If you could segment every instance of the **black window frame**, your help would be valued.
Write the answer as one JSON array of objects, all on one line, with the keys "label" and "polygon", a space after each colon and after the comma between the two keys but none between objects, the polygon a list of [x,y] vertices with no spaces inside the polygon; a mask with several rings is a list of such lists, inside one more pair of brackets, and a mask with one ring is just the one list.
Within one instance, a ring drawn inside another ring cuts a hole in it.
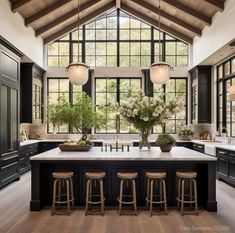
[{"label": "black window frame", "polygon": [[[235,121],[232,121],[232,110],[231,112],[232,106],[232,102],[229,103],[230,113],[230,120],[229,122],[230,126],[228,130],[227,125],[228,125],[227,118],[227,111],[228,113],[227,104],[227,92],[228,94],[227,86],[227,82],[230,82],[230,87],[232,84],[232,80],[235,79],[235,70],[232,74],[232,62],[235,58],[235,56],[233,56],[216,66],[216,75],[217,81],[216,85],[217,93],[216,91],[217,105],[217,130],[222,132],[229,136],[235,137],[235,131],[233,135],[233,133],[232,129],[235,124]],[[228,64],[226,63],[230,63],[230,71],[228,75],[225,75],[225,64]],[[220,86],[222,82],[222,92],[220,95],[219,90],[219,84]],[[222,77],[220,77],[219,69],[221,68],[222,66]],[[220,109],[222,109],[222,119],[220,119]],[[220,98],[222,101],[222,103],[220,103]],[[222,124],[222,129],[221,127]]]}]

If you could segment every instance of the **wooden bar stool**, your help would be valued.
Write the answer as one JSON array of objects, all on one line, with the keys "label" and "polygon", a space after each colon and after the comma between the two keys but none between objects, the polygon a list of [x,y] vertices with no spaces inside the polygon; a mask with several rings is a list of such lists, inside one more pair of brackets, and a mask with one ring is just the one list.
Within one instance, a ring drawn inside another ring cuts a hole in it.
[{"label": "wooden bar stool", "polygon": [[[161,204],[161,207],[163,203],[164,205],[165,214],[167,215],[167,208],[166,189],[166,183],[165,185],[166,172],[146,172],[147,182],[147,188],[146,207],[147,211],[148,209],[148,204],[150,207],[150,216],[152,216],[152,210],[153,204]],[[154,182],[159,184],[159,195],[154,195],[153,192],[154,186],[153,188]],[[158,201],[154,201],[153,198],[159,196],[160,200]]]},{"label": "wooden bar stool", "polygon": [[[67,212],[69,216],[70,214],[70,205],[71,203],[73,208],[74,206],[74,201],[73,184],[73,180],[72,178],[74,173],[72,172],[53,172],[52,175],[54,179],[53,190],[53,200],[52,211],[52,215],[54,215],[55,210],[55,206],[57,203],[60,208],[60,204],[67,204]],[[61,191],[62,185],[63,187],[66,183],[66,193],[63,194]],[[62,202],[61,197],[66,197],[66,200],[63,201]]]},{"label": "wooden bar stool", "polygon": [[[138,174],[135,172],[131,173],[123,172],[118,172],[117,175],[121,180],[120,185],[120,195],[117,200],[118,200],[119,204],[119,215],[123,214],[122,213],[122,204],[132,205],[133,204],[134,209],[134,213],[137,217],[137,210],[136,193],[136,187],[135,178],[137,178]],[[124,195],[123,192],[123,186],[125,182],[128,184],[128,181],[131,181],[132,187],[132,195]],[[123,197],[131,197],[132,199],[132,201],[123,201]]]},{"label": "wooden bar stool", "polygon": [[[179,208],[181,203],[181,214],[184,215],[184,204],[188,203],[189,204],[191,209],[194,202],[195,206],[195,210],[197,215],[198,215],[198,211],[197,194],[197,186],[196,181],[197,173],[195,172],[176,172],[176,176],[178,177],[178,187],[177,204],[177,208]],[[186,186],[188,183],[189,185],[189,194],[188,194],[185,192]],[[189,198],[189,200],[185,200],[188,196]],[[194,195],[193,193],[194,191]]]},{"label": "wooden bar stool", "polygon": [[[88,179],[87,182],[86,199],[86,204],[85,215],[89,214],[88,213],[88,208],[93,204],[100,204],[101,206],[101,214],[103,217],[104,213],[104,209],[105,199],[104,194],[103,179],[106,175],[106,173],[104,172],[86,172],[85,174]],[[92,193],[92,189],[93,181],[94,181],[96,185],[97,180],[98,181],[100,185],[100,194],[98,195],[93,195]],[[93,202],[92,197],[100,197],[100,200],[98,201],[94,201]]]}]

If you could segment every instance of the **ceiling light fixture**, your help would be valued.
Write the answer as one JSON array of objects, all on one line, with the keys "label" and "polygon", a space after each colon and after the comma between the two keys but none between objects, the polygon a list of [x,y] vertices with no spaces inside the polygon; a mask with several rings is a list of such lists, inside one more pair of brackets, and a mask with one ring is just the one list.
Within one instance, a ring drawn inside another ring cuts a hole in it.
[{"label": "ceiling light fixture", "polygon": [[153,63],[150,68],[150,78],[153,83],[160,84],[164,84],[169,80],[170,74],[170,68],[171,68],[169,64],[165,62],[162,61],[161,56],[161,45],[160,38],[161,28],[160,30],[161,24],[160,25],[161,15],[161,4],[160,6],[161,0],[159,0],[159,12],[158,10],[159,20],[158,24],[159,32],[159,62]]},{"label": "ceiling light fixture", "polygon": [[88,80],[88,67],[85,63],[79,62],[80,49],[79,34],[79,26],[80,20],[79,16],[80,10],[79,0],[78,1],[78,61],[70,64],[67,69],[68,73],[69,81],[74,85],[84,85]]}]

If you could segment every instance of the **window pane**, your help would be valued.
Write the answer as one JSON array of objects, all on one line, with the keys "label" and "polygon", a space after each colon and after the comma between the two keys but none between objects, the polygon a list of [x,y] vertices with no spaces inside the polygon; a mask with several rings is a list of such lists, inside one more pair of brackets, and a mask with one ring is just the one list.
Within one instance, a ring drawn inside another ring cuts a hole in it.
[{"label": "window pane", "polygon": [[114,43],[109,42],[111,43],[107,43],[107,55],[116,55],[117,53],[117,44],[113,42]]},{"label": "window pane", "polygon": [[56,43],[54,43],[50,45],[48,45],[48,55],[58,55],[58,43],[54,42]]},{"label": "window pane", "polygon": [[62,55],[69,55],[69,43],[60,42],[59,45],[59,54]]},{"label": "window pane", "polygon": [[130,43],[130,51],[131,53],[129,54],[134,55],[140,55],[140,43]]},{"label": "window pane", "polygon": [[129,55],[129,43],[122,42],[121,44],[120,42],[120,55]]},{"label": "window pane", "polygon": [[129,32],[131,31],[122,29],[120,31],[120,40],[129,40],[130,36],[130,33]]},{"label": "window pane", "polygon": [[108,30],[107,33],[107,40],[116,40],[117,38],[117,31],[115,30]]},{"label": "window pane", "polygon": [[129,56],[120,56],[120,66],[123,67],[128,67],[130,65],[130,61]]},{"label": "window pane", "polygon": [[95,40],[95,30],[86,30],[86,40]]},{"label": "window pane", "polygon": [[48,66],[51,67],[58,67],[59,63],[58,61],[58,57],[57,56],[55,57],[48,56]]}]

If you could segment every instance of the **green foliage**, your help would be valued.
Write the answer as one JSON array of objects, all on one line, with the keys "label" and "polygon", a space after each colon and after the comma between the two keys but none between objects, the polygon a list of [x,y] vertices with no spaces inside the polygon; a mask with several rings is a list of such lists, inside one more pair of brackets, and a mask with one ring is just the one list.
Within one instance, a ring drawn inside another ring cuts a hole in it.
[{"label": "green foliage", "polygon": [[168,134],[161,134],[163,135],[159,135],[156,141],[156,144],[159,145],[175,145],[176,141],[175,138]]},{"label": "green foliage", "polygon": [[184,137],[193,136],[195,132],[195,131],[188,126],[186,126],[182,127],[180,130],[179,128],[178,135],[180,137]]},{"label": "green foliage", "polygon": [[68,124],[72,127],[76,129],[77,132],[83,135],[81,140],[86,140],[87,134],[90,128],[94,127],[98,129],[106,124],[107,120],[106,113],[108,108],[101,106],[97,112],[94,110],[95,108],[94,104],[91,98],[84,92],[77,93],[73,106],[67,102],[64,96],[61,97],[58,104],[53,104],[48,106],[48,122],[54,124],[52,125]]}]

